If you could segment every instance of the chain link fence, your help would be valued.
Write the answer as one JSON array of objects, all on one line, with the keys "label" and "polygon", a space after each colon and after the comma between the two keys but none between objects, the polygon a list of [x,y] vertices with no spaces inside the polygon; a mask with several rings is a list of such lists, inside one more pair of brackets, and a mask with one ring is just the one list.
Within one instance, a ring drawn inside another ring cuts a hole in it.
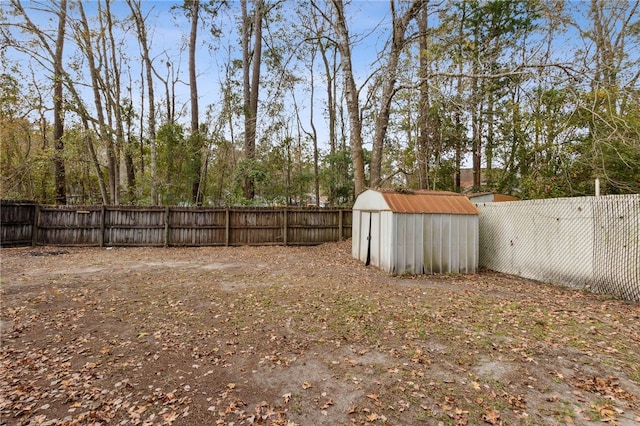
[{"label": "chain link fence", "polygon": [[501,203],[482,203],[477,205],[481,213],[479,224],[480,232],[479,265],[490,269],[527,278],[564,285],[610,295],[624,300],[636,302],[640,301],[640,195],[626,195],[535,200]]}]

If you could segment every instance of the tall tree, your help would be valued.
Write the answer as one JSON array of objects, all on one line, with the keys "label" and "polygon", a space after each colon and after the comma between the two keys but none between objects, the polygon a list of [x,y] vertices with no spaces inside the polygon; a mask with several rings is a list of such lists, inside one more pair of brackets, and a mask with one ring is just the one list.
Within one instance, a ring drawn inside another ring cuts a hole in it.
[{"label": "tall tree", "polygon": [[606,2],[591,0],[587,13],[588,26],[578,28],[584,40],[593,46],[592,55],[581,58],[587,66],[586,73],[589,77],[589,91],[583,95],[580,107],[581,115],[586,121],[588,135],[580,149],[582,156],[581,164],[586,173],[580,174],[583,181],[591,182],[595,178],[601,179],[606,186],[605,190],[612,193],[638,192],[640,179],[640,148],[638,122],[640,106],[638,102],[638,82],[640,78],[640,66],[636,57],[629,56],[629,47],[634,46],[637,50],[640,43],[640,23],[637,19],[640,8],[640,1],[617,0]]},{"label": "tall tree", "polygon": [[479,189],[482,181],[483,148],[486,144],[491,150],[491,142],[486,135],[492,136],[494,119],[493,107],[496,101],[496,95],[505,77],[498,77],[504,66],[501,61],[519,39],[534,26],[533,22],[537,17],[536,2],[529,0],[514,2],[495,0],[480,2],[469,0],[463,0],[453,5],[465,16],[463,27],[468,40],[464,53],[469,63],[471,87],[470,97],[472,153],[474,188]]},{"label": "tall tree", "polygon": [[417,154],[418,185],[420,189],[427,189],[429,186],[429,171],[431,126],[429,120],[429,108],[430,104],[429,87],[429,81],[428,77],[429,71],[428,51],[429,47],[428,20],[428,9],[425,7],[421,12],[418,18],[419,62],[419,69],[418,73],[419,81],[419,113],[418,117]]},{"label": "tall tree", "polygon": [[[339,143],[338,138],[339,89],[338,79],[339,71],[338,56],[334,38],[330,36],[329,25],[320,15],[316,8],[300,7],[298,11],[299,20],[305,35],[305,45],[313,52],[312,59],[315,64],[315,58],[319,54],[321,61],[321,73],[314,73],[312,63],[310,69],[313,74],[311,78],[312,88],[310,103],[310,113],[313,113],[316,101],[315,96],[315,75],[321,75],[325,85],[326,105],[325,109],[327,118],[326,125],[329,149],[328,153],[323,160],[327,163],[322,175],[329,204],[336,204],[339,198],[351,199],[353,195],[352,180],[349,175],[350,156]],[[318,135],[312,138],[317,139]]]},{"label": "tall tree", "polygon": [[193,175],[191,188],[192,202],[199,205],[202,204],[201,179],[203,138],[200,133],[199,122],[199,117],[197,79],[197,74],[195,57],[197,48],[197,35],[200,6],[199,0],[187,0],[191,22],[189,40],[189,53],[188,58],[191,115],[190,126],[191,134],[190,139],[192,147],[192,157],[190,160],[192,164],[192,171]]},{"label": "tall tree", "polygon": [[[32,49],[29,45],[21,45],[12,40],[8,35],[3,35],[7,39],[5,43],[17,49],[33,55],[40,64],[50,68],[46,71],[51,73],[54,91],[53,95],[54,129],[53,137],[55,154],[53,158],[55,187],[55,203],[62,204],[67,204],[66,185],[66,178],[64,156],[64,120],[63,87],[65,80],[65,75],[63,65],[63,53],[67,15],[67,0],[62,0],[56,9],[54,4],[50,9],[43,5],[43,10],[49,11],[56,16],[58,21],[57,34],[55,38],[55,43],[50,43],[52,38],[33,22],[19,0],[11,0],[10,4],[15,14],[24,20],[24,26],[19,22],[18,26],[35,36],[39,48]],[[48,137],[44,133],[43,138]]]},{"label": "tall tree", "polygon": [[[113,131],[115,141],[117,162],[124,164],[124,174],[121,178],[121,168],[119,163],[117,169],[117,177],[118,183],[123,179],[126,183],[127,203],[135,203],[137,196],[136,192],[135,171],[132,156],[130,140],[126,139],[125,128],[127,106],[124,101],[123,96],[122,77],[126,75],[123,69],[123,60],[127,57],[119,47],[120,41],[116,39],[114,32],[115,26],[111,6],[112,0],[105,0],[104,9],[98,4],[100,31],[105,34],[101,39],[102,49],[102,55],[105,59],[105,68],[111,71],[103,73],[105,102],[107,109],[109,126]],[[119,198],[118,202],[124,201]]]},{"label": "tall tree", "polygon": [[54,68],[54,93],[53,102],[54,124],[54,147],[56,153],[54,157],[54,170],[56,194],[56,204],[67,204],[65,167],[64,156],[64,127],[63,84],[64,75],[63,66],[63,52],[65,37],[66,20],[67,10],[67,0],[60,0],[57,36],[55,45]]},{"label": "tall tree", "polygon": [[331,26],[336,34],[336,46],[340,53],[344,90],[349,120],[349,134],[354,173],[354,191],[356,196],[366,189],[365,168],[362,134],[362,122],[360,111],[359,90],[355,82],[351,52],[352,44],[347,23],[344,4],[342,0],[331,0],[331,12],[324,11],[320,4],[312,0],[312,5]]},{"label": "tall tree", "polygon": [[391,112],[391,104],[396,92],[396,83],[399,59],[405,47],[406,41],[406,32],[410,22],[414,20],[425,4],[425,0],[413,0],[401,16],[397,16],[395,0],[390,0],[390,6],[392,21],[392,32],[389,51],[385,53],[387,61],[381,70],[379,77],[381,81],[381,98],[376,117],[370,168],[370,187],[378,187],[382,183],[381,174],[383,149]]},{"label": "tall tree", "polygon": [[[155,95],[152,71],[154,70],[149,51],[149,44],[145,20],[142,15],[141,0],[126,0],[131,11],[136,28],[136,32],[141,52],[143,67],[146,78],[147,97],[149,110],[148,113],[148,137],[151,148],[151,171],[150,194],[152,205],[158,205],[157,172],[157,155],[156,128]],[[169,101],[169,97],[167,93],[167,102]]]},{"label": "tall tree", "polygon": [[[79,23],[75,28],[75,37],[80,50],[86,58],[90,76],[96,117],[97,133],[106,146],[107,170],[109,197],[108,201],[118,205],[120,201],[119,184],[118,180],[119,174],[119,165],[116,145],[113,136],[113,130],[109,125],[106,116],[105,94],[103,90],[106,86],[101,72],[108,72],[106,60],[102,55],[96,53],[96,49],[100,44],[93,36],[96,32],[91,30],[82,2],[77,3],[80,18]],[[98,33],[98,37],[104,37],[105,33]]]},{"label": "tall tree", "polygon": [[[260,71],[262,56],[262,31],[263,17],[265,5],[263,0],[255,0],[252,19],[248,16],[247,0],[241,0],[242,16],[242,42],[243,76],[244,128],[244,148],[245,158],[250,169],[255,159],[257,118],[260,80]],[[253,199],[255,195],[255,185],[252,173],[248,173],[244,179],[244,198]]]}]

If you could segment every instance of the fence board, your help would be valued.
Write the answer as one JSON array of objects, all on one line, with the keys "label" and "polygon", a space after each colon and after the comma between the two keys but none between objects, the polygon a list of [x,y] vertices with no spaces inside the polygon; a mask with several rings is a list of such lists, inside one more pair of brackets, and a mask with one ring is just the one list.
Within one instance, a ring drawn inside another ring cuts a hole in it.
[{"label": "fence board", "polygon": [[226,220],[226,209],[197,209],[175,208],[170,210],[168,223],[169,233],[168,238],[172,246],[212,246],[225,244]]},{"label": "fence board", "polygon": [[23,245],[32,245],[34,231],[33,226],[35,221],[37,204],[29,202],[1,202],[0,209],[0,243],[1,246]]},{"label": "fence board", "polygon": [[350,221],[352,212],[348,209],[269,208],[237,208],[105,206],[38,206],[32,203],[26,206],[8,202],[2,202],[2,245],[67,245],[90,246],[215,246],[226,245],[269,245],[278,244],[309,245],[340,240],[351,236]]},{"label": "fence board", "polygon": [[40,206],[37,225],[36,245],[88,246],[98,245],[99,237],[101,231],[102,223],[101,225],[102,216],[100,207],[92,206],[79,206],[75,208],[48,206]]},{"label": "fence board", "polygon": [[165,231],[166,209],[162,207],[132,207],[119,206],[106,208],[104,244],[110,246],[165,246]]}]

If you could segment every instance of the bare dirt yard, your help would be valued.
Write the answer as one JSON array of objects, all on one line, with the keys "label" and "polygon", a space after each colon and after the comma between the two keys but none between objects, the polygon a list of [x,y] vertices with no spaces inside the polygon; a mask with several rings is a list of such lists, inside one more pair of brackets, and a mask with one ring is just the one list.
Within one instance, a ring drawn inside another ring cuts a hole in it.
[{"label": "bare dirt yard", "polygon": [[599,296],[491,272],[468,275],[393,277],[350,258],[350,241],[311,247],[125,248],[79,248],[45,247],[3,248],[1,276],[0,424],[5,425],[170,425],[415,425],[563,425],[636,425],[640,423],[640,306]]}]

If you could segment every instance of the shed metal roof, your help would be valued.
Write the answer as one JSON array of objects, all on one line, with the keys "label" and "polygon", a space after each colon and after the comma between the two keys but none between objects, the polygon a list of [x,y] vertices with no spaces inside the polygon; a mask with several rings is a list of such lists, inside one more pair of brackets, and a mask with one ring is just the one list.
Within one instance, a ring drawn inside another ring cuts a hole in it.
[{"label": "shed metal roof", "polygon": [[410,192],[401,192],[382,190],[380,191],[385,201],[393,212],[404,213],[420,213],[443,214],[477,215],[480,213],[473,203],[464,195],[452,192],[423,190]]}]

